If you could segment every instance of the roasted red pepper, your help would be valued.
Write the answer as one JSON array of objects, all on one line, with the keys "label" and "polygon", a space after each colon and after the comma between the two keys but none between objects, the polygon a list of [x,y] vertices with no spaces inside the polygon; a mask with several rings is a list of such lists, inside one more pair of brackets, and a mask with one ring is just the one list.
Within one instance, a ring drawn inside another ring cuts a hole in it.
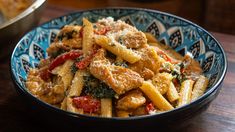
[{"label": "roasted red pepper", "polygon": [[147,104],[145,108],[146,112],[149,113],[156,111],[156,110],[152,102],[151,102]]},{"label": "roasted red pepper", "polygon": [[171,63],[173,62],[171,58],[162,51],[158,50],[160,51],[157,51],[158,55],[160,55],[162,58]]},{"label": "roasted red pepper", "polygon": [[80,61],[81,62],[76,62],[76,67],[81,70],[86,68],[89,64],[90,63],[90,59],[88,58],[86,58]]},{"label": "roasted red pepper", "polygon": [[73,98],[73,100],[72,100],[75,107],[79,109],[83,109],[84,112],[91,113],[98,113],[100,110],[101,105],[100,100],[93,98],[90,96],[82,96],[78,97]]},{"label": "roasted red pepper", "polygon": [[75,63],[76,67],[81,70],[86,68],[90,63],[92,58],[92,56],[88,56],[86,57],[80,61]]},{"label": "roasted red pepper", "polygon": [[101,35],[105,35],[107,32],[111,30],[111,28],[109,27],[103,27],[105,28],[101,28],[97,30],[94,30],[95,34]]},{"label": "roasted red pepper", "polygon": [[86,68],[90,63],[92,59],[97,51],[96,50],[92,50],[94,51],[89,55],[84,58],[80,61],[75,63],[76,67],[81,70]]},{"label": "roasted red pepper", "polygon": [[48,70],[48,68],[46,68],[41,70],[40,70],[39,74],[41,78],[45,81],[48,81],[50,79],[51,75],[51,74]]},{"label": "roasted red pepper", "polygon": [[48,70],[51,71],[56,67],[60,65],[61,64],[62,64],[67,60],[72,59],[72,60],[77,58],[82,55],[82,52],[78,50],[74,50],[69,52],[68,52],[61,55],[60,55],[53,60],[50,65]]}]

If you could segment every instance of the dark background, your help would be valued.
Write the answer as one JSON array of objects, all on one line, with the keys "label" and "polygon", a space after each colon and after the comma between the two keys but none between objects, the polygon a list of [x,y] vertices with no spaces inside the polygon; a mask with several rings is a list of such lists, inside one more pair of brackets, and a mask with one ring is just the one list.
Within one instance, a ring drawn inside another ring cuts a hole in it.
[{"label": "dark background", "polygon": [[154,9],[174,14],[190,20],[205,28],[206,30],[220,32],[224,33],[235,34],[235,0],[47,0],[50,5],[61,6],[79,10],[80,9],[84,9],[104,7],[115,6],[139,7],[146,8]]}]

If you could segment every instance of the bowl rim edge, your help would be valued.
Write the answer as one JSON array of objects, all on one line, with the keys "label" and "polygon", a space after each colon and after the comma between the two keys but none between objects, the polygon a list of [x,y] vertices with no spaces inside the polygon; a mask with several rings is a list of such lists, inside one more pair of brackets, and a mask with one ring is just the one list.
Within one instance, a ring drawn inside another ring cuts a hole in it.
[{"label": "bowl rim edge", "polygon": [[[18,41],[12,53],[10,60],[10,71],[13,82],[26,94],[30,95],[30,97],[42,105],[54,111],[71,116],[87,119],[98,120],[114,120],[123,121],[136,120],[140,120],[148,118],[151,118],[159,116],[165,116],[173,114],[184,110],[203,101],[210,95],[220,87],[218,86],[222,84],[227,72],[227,66],[228,68],[227,62],[227,58],[223,47],[219,41],[210,33],[206,30],[200,26],[184,18],[168,13],[156,10],[143,8],[127,7],[106,7],[104,8],[95,8],[82,10],[74,11],[58,17],[50,19],[50,20],[43,23],[37,26],[30,31],[24,34],[22,38]],[[71,15],[73,14],[96,10],[105,10],[108,9],[115,9],[130,10],[134,10],[150,12],[166,15],[181,20],[190,24],[202,30],[212,38],[217,44],[221,51],[224,61],[224,68],[220,78],[217,81],[215,85],[210,88],[210,90],[209,90],[200,97],[194,101],[186,105],[176,108],[172,110],[157,114],[140,116],[124,118],[116,117],[108,118],[95,116],[91,116],[87,115],[74,113],[67,111],[61,109],[47,103],[40,100],[34,96],[24,88],[19,83],[16,79],[14,72],[13,74],[12,64],[13,56],[18,46],[20,41],[22,40],[25,35],[39,27],[51,21],[62,17]]]}]

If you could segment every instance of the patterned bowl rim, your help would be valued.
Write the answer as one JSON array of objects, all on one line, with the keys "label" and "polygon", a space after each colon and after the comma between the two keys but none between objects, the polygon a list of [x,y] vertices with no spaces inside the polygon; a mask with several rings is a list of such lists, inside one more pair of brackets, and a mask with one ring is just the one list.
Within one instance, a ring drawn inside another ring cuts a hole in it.
[{"label": "patterned bowl rim", "polygon": [[[120,121],[139,120],[144,120],[142,119],[161,117],[173,115],[185,110],[200,103],[201,103],[213,93],[220,89],[219,88],[219,87],[222,83],[226,75],[227,71],[227,58],[224,50],[222,46],[216,38],[203,28],[200,26],[190,21],[178,16],[168,13],[156,10],[143,8],[127,7],[107,7],[103,8],[95,8],[84,10],[75,11],[52,19],[48,21],[41,24],[25,34],[23,36],[18,42],[13,51],[10,59],[10,71],[13,82],[17,85],[20,90],[29,97],[41,105],[46,107],[53,111],[57,112],[61,114],[65,114],[70,116],[73,117],[77,117],[82,119],[99,120],[109,121],[110,120]],[[164,112],[151,115],[147,115],[132,117],[123,118],[117,117],[108,118],[95,116],[91,116],[83,114],[79,114],[63,110],[47,103],[42,101],[41,100],[37,98],[28,91],[18,82],[14,73],[13,72],[12,66],[14,55],[18,46],[19,46],[21,41],[23,40],[24,36],[45,24],[46,24],[53,20],[61,18],[66,16],[70,16],[74,14],[87,12],[97,10],[113,10],[111,9],[129,10],[133,10],[149,12],[161,14],[163,15],[172,17],[183,21],[200,29],[210,36],[211,38],[215,40],[216,43],[220,49],[222,53],[224,61],[224,68],[222,72],[221,76],[214,85],[214,86],[210,87],[209,90],[200,97],[194,101],[190,103],[180,107]]]}]

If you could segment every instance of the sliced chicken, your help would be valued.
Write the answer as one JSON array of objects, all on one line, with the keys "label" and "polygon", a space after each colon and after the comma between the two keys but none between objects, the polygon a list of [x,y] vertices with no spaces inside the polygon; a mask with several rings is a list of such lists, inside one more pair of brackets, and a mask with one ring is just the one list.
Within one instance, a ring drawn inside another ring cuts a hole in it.
[{"label": "sliced chicken", "polygon": [[139,48],[144,45],[147,44],[147,40],[145,34],[139,31],[135,31],[133,32],[128,32],[128,33],[124,35],[119,37],[119,42],[120,42],[126,46],[128,48]]},{"label": "sliced chicken", "polygon": [[147,80],[147,79],[151,79],[154,75],[154,72],[153,71],[149,69],[144,67],[142,71],[140,73],[143,78]]},{"label": "sliced chicken", "polygon": [[68,50],[73,49],[77,49],[82,47],[82,39],[80,31],[81,29],[82,31],[81,26],[77,26],[68,25],[64,26],[57,36],[55,40],[49,47],[47,50],[48,55],[52,55],[56,53],[55,52],[59,51],[59,49]]},{"label": "sliced chicken", "polygon": [[139,74],[131,70],[120,66],[116,66],[112,64],[111,63],[106,57],[105,59],[105,51],[104,49],[100,49],[92,60],[90,64],[90,71],[93,76],[101,80],[102,80],[109,86],[118,94],[123,94],[128,91],[132,89],[137,88],[142,85],[143,79]]},{"label": "sliced chicken", "polygon": [[146,102],[146,100],[142,93],[140,91],[136,90],[132,91],[128,93],[122,98],[117,101],[117,103],[116,108],[120,110],[132,110],[136,109],[141,106]]},{"label": "sliced chicken", "polygon": [[171,74],[167,73],[163,72],[165,73],[157,73],[152,79],[153,85],[156,86],[161,94],[165,94],[168,90],[172,81],[172,77],[173,78]]},{"label": "sliced chicken", "polygon": [[114,21],[114,20],[110,18],[108,19],[103,19],[101,20],[96,24],[98,29],[106,27],[107,30],[108,28],[106,35],[110,39],[116,41],[121,44],[127,47],[128,48],[135,48],[133,49],[139,48],[146,44],[147,44],[147,40],[145,34],[134,27],[122,21],[118,20],[119,21]]},{"label": "sliced chicken", "polygon": [[50,82],[47,82],[41,79],[39,74],[40,71],[36,69],[31,69],[28,75],[27,81],[26,82],[26,86],[32,94],[36,96],[38,98],[50,104],[56,104],[62,102],[64,98],[65,94],[64,95],[65,90],[63,85],[59,79],[59,77],[54,83]]},{"label": "sliced chicken", "polygon": [[125,29],[133,30],[137,30],[136,28],[131,26],[131,25],[128,24],[123,21],[119,20],[117,21],[113,21],[115,20],[111,17],[107,17],[109,18],[100,19],[98,22],[99,25],[97,26],[101,25],[102,27],[102,25],[110,28],[110,31],[108,31],[112,33],[116,32],[121,31]]},{"label": "sliced chicken", "polygon": [[146,110],[146,107],[144,106],[140,106],[142,107],[139,107],[131,113],[133,114],[131,115],[135,116],[139,116],[148,114]]},{"label": "sliced chicken", "polygon": [[[137,72],[143,77],[146,79],[150,79],[154,74],[151,73],[158,73],[160,68],[164,61],[164,59],[163,59],[157,55],[157,53],[153,47],[146,45],[146,47],[140,49],[139,51],[141,55],[141,60],[133,64],[130,64],[130,69],[131,69]],[[145,75],[148,74],[147,76]]]}]

